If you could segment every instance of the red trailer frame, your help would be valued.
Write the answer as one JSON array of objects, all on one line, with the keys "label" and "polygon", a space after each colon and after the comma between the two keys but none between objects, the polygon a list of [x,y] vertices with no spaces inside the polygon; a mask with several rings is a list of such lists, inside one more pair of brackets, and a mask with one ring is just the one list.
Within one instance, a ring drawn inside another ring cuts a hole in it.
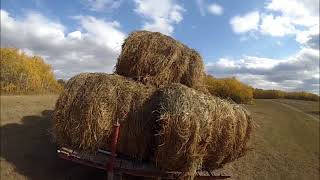
[{"label": "red trailer frame", "polygon": [[[97,153],[93,154],[88,153],[74,150],[66,147],[62,147],[57,150],[58,157],[67,160],[80,164],[107,171],[108,173],[108,180],[113,180],[115,175],[121,178],[123,174],[141,177],[151,177],[161,179],[177,179],[182,172],[162,171],[155,167],[152,163],[137,161],[117,156],[116,152],[116,148],[119,134],[120,124],[118,123],[114,124],[113,139],[111,147],[111,152],[99,149]],[[203,180],[226,179],[232,176],[226,175],[216,175],[212,172],[208,170],[198,170],[195,179]]]}]

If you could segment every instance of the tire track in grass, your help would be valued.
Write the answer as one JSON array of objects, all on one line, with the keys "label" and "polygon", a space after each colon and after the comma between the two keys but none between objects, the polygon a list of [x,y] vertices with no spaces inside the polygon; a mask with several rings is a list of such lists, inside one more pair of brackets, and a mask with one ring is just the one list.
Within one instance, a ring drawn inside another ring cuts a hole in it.
[{"label": "tire track in grass", "polygon": [[304,114],[306,116],[307,116],[312,119],[316,121],[316,122],[320,122],[320,120],[317,118],[299,109],[284,103],[275,101],[273,100],[266,100],[269,101],[279,104],[288,108],[297,112]]}]

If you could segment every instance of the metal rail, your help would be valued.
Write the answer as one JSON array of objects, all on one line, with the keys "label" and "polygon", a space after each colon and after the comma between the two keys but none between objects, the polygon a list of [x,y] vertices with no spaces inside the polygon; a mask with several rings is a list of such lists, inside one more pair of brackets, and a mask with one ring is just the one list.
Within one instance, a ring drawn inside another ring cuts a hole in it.
[{"label": "metal rail", "polygon": [[[118,157],[116,157],[114,161],[113,172],[115,174],[125,174],[134,176],[147,177],[155,177],[165,179],[176,179],[181,173],[179,172],[161,171],[154,166],[150,163],[140,162],[136,162]],[[57,150],[58,156],[63,159],[87,166],[107,171],[109,170],[107,168],[109,163],[112,158],[111,153],[107,151],[103,152],[101,150],[94,154],[90,154],[83,152],[79,152],[68,148],[63,147]],[[198,171],[195,179],[203,180],[226,179],[232,177],[228,175],[214,175],[209,173],[209,171]]]},{"label": "metal rail", "polygon": [[[76,163],[95,168],[107,171],[108,173],[108,180],[114,180],[114,174],[119,174],[121,178],[123,173],[124,174],[141,177],[150,177],[162,179],[177,179],[182,172],[178,172],[162,171],[157,168],[153,164],[144,162],[136,162],[132,160],[118,156],[117,157],[116,150],[120,128],[118,120],[113,127],[113,134],[111,148],[111,152],[104,150],[99,149],[96,154],[92,154],[84,152],[80,152],[64,147],[57,150],[57,153],[60,158],[71,161]],[[228,175],[216,175],[212,174],[208,169],[204,171],[197,171],[196,179],[201,180],[205,180],[226,179],[232,177]]]}]

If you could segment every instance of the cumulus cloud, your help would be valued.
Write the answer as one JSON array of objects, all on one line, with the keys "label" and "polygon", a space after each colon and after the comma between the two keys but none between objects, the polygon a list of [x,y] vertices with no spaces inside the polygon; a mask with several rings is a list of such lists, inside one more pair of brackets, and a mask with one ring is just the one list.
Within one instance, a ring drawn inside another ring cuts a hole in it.
[{"label": "cumulus cloud", "polygon": [[182,14],[185,10],[182,6],[178,4],[173,0],[154,1],[152,0],[135,0],[135,4],[136,6],[134,10],[137,14],[144,18],[144,23],[142,28],[146,30],[160,32],[169,35],[173,33],[174,29],[174,24],[178,24],[179,23],[183,20],[183,16]]},{"label": "cumulus cloud", "polygon": [[319,30],[319,24],[311,27],[307,30],[301,31],[296,35],[296,41],[297,41],[301,44],[305,46],[307,46],[315,49],[319,49],[319,35],[320,37]]},{"label": "cumulus cloud", "polygon": [[223,14],[223,10],[222,6],[221,6],[218,4],[214,3],[208,6],[208,10],[211,14],[216,15],[222,15]]},{"label": "cumulus cloud", "polygon": [[[261,34],[276,37],[281,37],[290,35],[294,37],[297,42],[301,44],[301,49],[295,54],[286,59],[274,59],[251,56],[244,56],[238,60],[222,58],[215,63],[208,64],[207,68],[209,72],[219,77],[236,76],[241,80],[255,87],[266,89],[279,89],[291,91],[298,91],[303,90],[315,93],[319,93],[319,0],[267,0],[263,11],[255,13],[261,16],[256,15],[255,23],[251,20],[253,16],[251,12],[246,15],[233,17],[230,21],[233,31],[238,34],[250,32],[250,34],[260,35]],[[251,22],[251,26],[247,24]]]},{"label": "cumulus cloud", "polygon": [[307,47],[314,48],[312,49],[317,49],[319,50],[320,35],[318,34],[314,35],[310,36],[310,37],[306,43],[305,43]]},{"label": "cumulus cloud", "polygon": [[268,35],[276,37],[281,37],[289,35],[293,35],[296,37],[296,41],[304,45],[308,41],[316,36],[319,36],[319,0],[267,0],[266,4],[262,12],[260,12],[260,17],[256,11],[255,21],[252,20],[254,16],[253,16],[252,12],[244,16],[236,16],[230,19],[230,23],[234,32],[239,34],[240,33],[245,33],[251,31],[256,33],[260,32],[261,34]]},{"label": "cumulus cloud", "polygon": [[200,12],[201,16],[205,16],[207,12],[214,15],[222,15],[224,10],[222,6],[216,3],[212,3],[210,4],[203,0],[195,0],[195,2]]},{"label": "cumulus cloud", "polygon": [[80,16],[74,17],[74,20],[78,22],[80,26],[78,30],[67,32],[67,28],[60,23],[47,18],[41,14],[33,12],[29,12],[23,17],[16,18],[11,16],[7,11],[1,9],[1,47],[15,47],[23,50],[30,54],[40,55],[45,58],[45,61],[53,66],[54,71],[58,78],[68,78],[80,72],[112,72],[114,66],[118,55],[120,53],[121,45],[126,35],[119,29],[119,23],[115,21],[111,22],[89,16]]},{"label": "cumulus cloud", "polygon": [[286,59],[274,59],[251,56],[245,56],[238,60],[235,60],[227,58],[222,58],[214,63],[206,64],[207,72],[217,77],[226,77],[235,76],[242,81],[251,85],[254,87],[266,89],[280,89],[288,91],[299,91],[303,90],[315,93],[319,93],[319,51],[311,48],[302,48],[298,53]]},{"label": "cumulus cloud", "polygon": [[319,17],[319,0],[271,0],[266,3],[266,9],[271,11],[280,13],[281,18],[282,17],[286,17],[290,19],[292,24],[299,25],[307,26],[311,26],[318,22],[317,20]]},{"label": "cumulus cloud", "polygon": [[91,9],[89,10],[96,11],[102,11],[115,9],[119,7],[120,7],[120,6],[122,2],[122,0],[86,0],[86,5]]},{"label": "cumulus cloud", "polygon": [[231,17],[230,24],[234,32],[239,34],[242,33],[248,32],[253,30],[257,30],[258,28],[260,17],[260,15],[258,11],[253,11],[241,16],[242,15],[238,15],[232,18]]},{"label": "cumulus cloud", "polygon": [[[266,23],[264,24],[262,23],[261,27],[261,31],[266,34],[273,36],[283,36],[292,34],[296,34],[296,39],[299,43],[303,43],[309,39],[314,35],[315,29],[317,29],[317,34],[319,34],[319,0],[272,0],[267,2],[266,7],[267,11],[270,15],[264,16],[262,22]],[[278,15],[271,15],[276,14]]]},{"label": "cumulus cloud", "polygon": [[291,24],[290,20],[288,17],[278,16],[276,17],[272,15],[265,15],[263,16],[262,17],[262,22],[260,26],[260,31],[264,34],[268,34],[272,36],[282,36],[296,33],[295,27]]}]

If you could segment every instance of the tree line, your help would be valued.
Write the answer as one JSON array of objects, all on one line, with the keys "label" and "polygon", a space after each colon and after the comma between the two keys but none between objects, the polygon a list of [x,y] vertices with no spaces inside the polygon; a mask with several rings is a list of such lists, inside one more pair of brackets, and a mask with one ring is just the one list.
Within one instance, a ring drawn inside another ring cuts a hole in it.
[{"label": "tree line", "polygon": [[304,100],[315,101],[319,101],[319,97],[318,95],[306,92],[287,92],[279,90],[268,90],[258,89],[254,89],[254,91],[253,98],[258,99],[278,99],[282,98],[291,99]]},{"label": "tree line", "polygon": [[223,98],[228,98],[232,100],[237,103],[250,104],[253,99],[278,99],[282,98],[291,99],[304,100],[315,101],[319,101],[319,97],[318,95],[306,92],[289,92],[278,90],[270,90],[256,89],[241,82],[234,77],[230,78],[226,78],[218,79],[212,76],[208,75],[206,77],[205,84],[210,94]]},{"label": "tree line", "polygon": [[0,80],[1,88],[1,94],[18,94],[51,93],[59,93],[63,89],[62,85],[58,83],[55,77],[51,66],[45,63],[41,57],[37,56],[29,56],[22,52],[22,51],[15,48],[1,48],[0,52],[1,60],[1,69],[0,67],[1,75],[1,82]]}]

